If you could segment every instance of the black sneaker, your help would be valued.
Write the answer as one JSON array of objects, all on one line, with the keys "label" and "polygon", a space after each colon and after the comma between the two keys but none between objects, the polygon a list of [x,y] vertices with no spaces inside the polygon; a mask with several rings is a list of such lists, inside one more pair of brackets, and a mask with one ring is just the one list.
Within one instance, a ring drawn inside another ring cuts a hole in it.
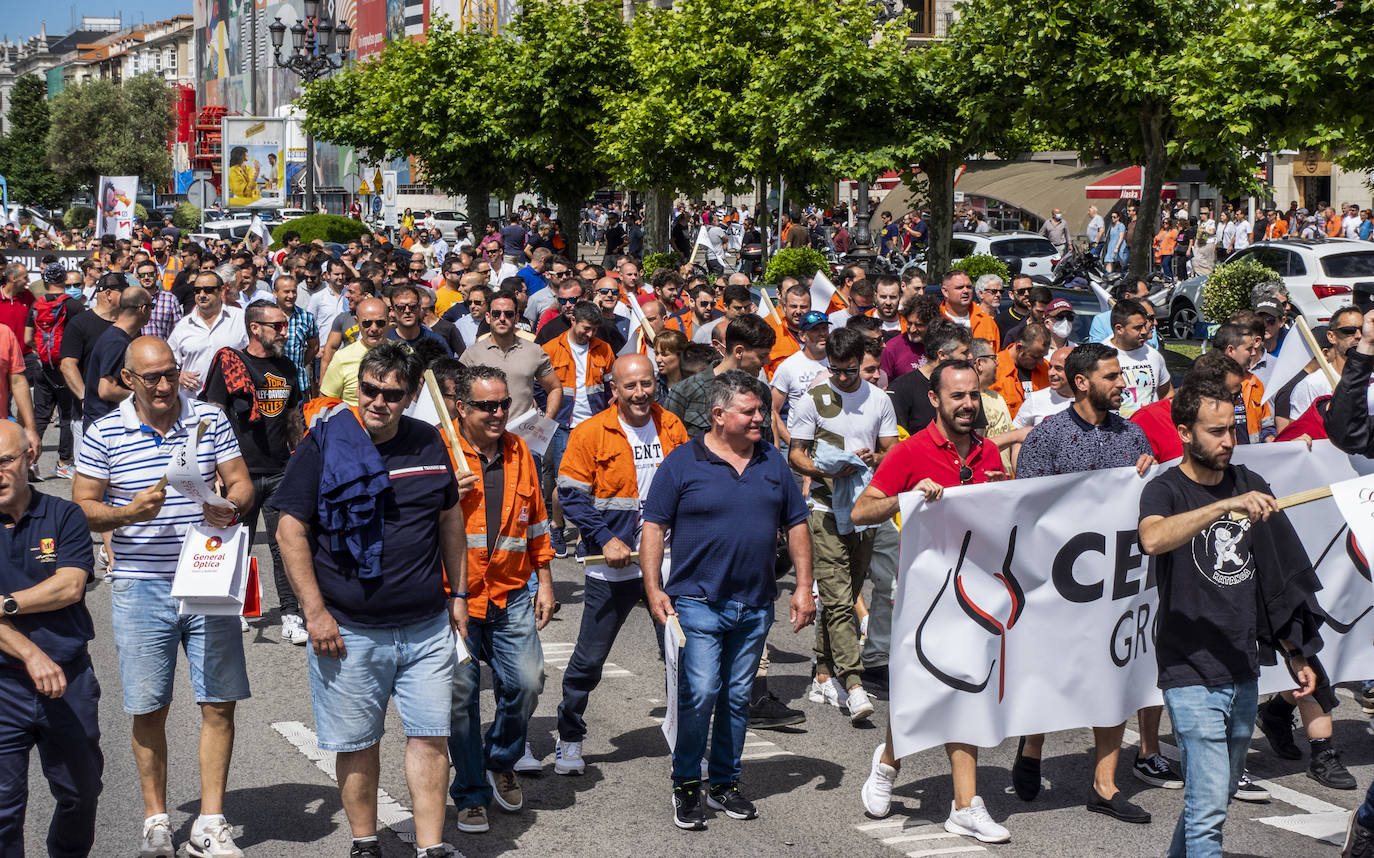
[{"label": "black sneaker", "polygon": [[1339,752],[1332,748],[1326,748],[1313,756],[1307,772],[1308,777],[1330,788],[1344,790],[1354,790],[1358,783],[1339,760]]},{"label": "black sneaker", "polygon": [[1357,701],[1366,715],[1374,716],[1374,686],[1362,688],[1357,697]]},{"label": "black sneaker", "polygon": [[1248,771],[1243,771],[1234,797],[1238,800],[1250,802],[1266,802],[1270,800],[1270,794],[1268,790],[1251,780]]},{"label": "black sneaker", "polygon": [[553,527],[550,533],[550,537],[551,547],[556,558],[564,558],[568,556],[569,550],[563,535],[563,531],[559,528]]},{"label": "black sneaker", "polygon": [[674,785],[673,798],[674,824],[682,830],[705,830],[707,826],[705,818],[705,808],[702,802],[700,781],[691,781]]},{"label": "black sneaker", "polygon": [[1374,858],[1374,832],[1360,824],[1358,820],[1358,812],[1352,812],[1343,849],[1339,858]]},{"label": "black sneaker", "polygon": [[1137,755],[1133,767],[1133,773],[1136,778],[1152,786],[1167,789],[1181,789],[1184,785],[1183,777],[1178,771],[1174,769],[1170,762],[1159,753],[1155,753],[1145,757]]},{"label": "black sneaker", "polygon": [[[1276,712],[1273,705],[1275,700],[1281,700],[1281,698],[1273,698],[1260,706],[1258,711],[1257,724],[1263,732],[1275,754],[1284,759],[1293,760],[1301,759],[1302,755],[1293,738],[1293,717],[1290,709],[1288,713]],[[1287,706],[1281,702],[1281,706]]]},{"label": "black sneaker", "polygon": [[1019,740],[1017,752],[1011,771],[1012,785],[1017,796],[1022,800],[1028,802],[1033,800],[1037,797],[1042,785],[1041,780],[1041,759],[1026,757],[1023,753],[1025,742],[1024,737]]},{"label": "black sneaker", "polygon": [[383,854],[381,850],[380,843],[376,840],[363,842],[354,841],[350,851],[349,858],[382,858]]},{"label": "black sneaker", "polygon": [[773,695],[769,694],[750,704],[748,727],[756,729],[776,729],[798,725],[806,721],[806,716],[802,711],[789,708]]},{"label": "black sneaker", "polygon": [[740,820],[753,819],[757,817],[756,807],[741,794],[737,782],[732,784],[712,785],[707,792],[706,803],[711,809],[723,811],[730,818]]}]

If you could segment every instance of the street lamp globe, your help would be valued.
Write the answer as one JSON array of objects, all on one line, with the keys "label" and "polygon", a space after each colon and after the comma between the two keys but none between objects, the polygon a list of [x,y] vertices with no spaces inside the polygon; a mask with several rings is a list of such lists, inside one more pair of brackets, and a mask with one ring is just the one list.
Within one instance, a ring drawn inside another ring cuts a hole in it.
[{"label": "street lamp globe", "polygon": [[284,42],[284,37],[287,27],[281,22],[280,17],[275,17],[273,23],[268,26],[272,46],[275,52],[279,52]]}]

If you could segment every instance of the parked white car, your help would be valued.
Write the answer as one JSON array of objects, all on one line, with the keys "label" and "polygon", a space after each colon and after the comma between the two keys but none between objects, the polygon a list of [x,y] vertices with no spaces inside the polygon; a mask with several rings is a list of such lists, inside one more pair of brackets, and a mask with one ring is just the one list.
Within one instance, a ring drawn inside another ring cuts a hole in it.
[{"label": "parked white car", "polygon": [[1036,280],[1047,284],[1052,280],[1055,266],[1061,257],[1049,239],[1036,233],[1024,231],[1005,231],[985,233],[955,233],[951,239],[951,257],[956,265],[964,257],[976,254],[990,255],[1001,259],[1008,267],[1013,275],[1019,273],[1028,275]]},{"label": "parked white car", "polygon": [[[1355,304],[1355,292],[1374,293],[1374,243],[1350,239],[1278,239],[1258,242],[1232,256],[1223,265],[1246,259],[1255,260],[1277,272],[1288,290],[1290,302],[1313,326],[1329,322],[1332,313],[1341,308]],[[1202,291],[1207,279],[1205,275],[1188,279],[1177,284],[1169,294],[1167,303],[1168,329],[1174,337],[1190,337],[1201,317]]]}]

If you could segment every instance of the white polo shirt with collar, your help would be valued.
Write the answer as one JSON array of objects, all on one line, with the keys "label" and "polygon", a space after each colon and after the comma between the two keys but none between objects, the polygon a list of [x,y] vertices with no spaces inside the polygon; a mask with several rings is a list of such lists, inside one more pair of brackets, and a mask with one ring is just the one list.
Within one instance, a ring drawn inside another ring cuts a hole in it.
[{"label": "white polo shirt with collar", "polygon": [[182,370],[199,374],[202,389],[215,353],[222,348],[244,349],[248,342],[243,310],[225,305],[214,322],[208,325],[195,308],[180,320],[173,329],[167,341]]}]

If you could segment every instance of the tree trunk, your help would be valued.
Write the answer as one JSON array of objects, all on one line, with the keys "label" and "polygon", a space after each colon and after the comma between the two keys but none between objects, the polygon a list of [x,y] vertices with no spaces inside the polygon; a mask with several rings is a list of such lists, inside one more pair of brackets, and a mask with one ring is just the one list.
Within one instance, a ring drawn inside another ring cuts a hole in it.
[{"label": "tree trunk", "polygon": [[[919,165],[927,180],[927,191],[930,213],[930,243],[926,258],[926,279],[928,283],[938,283],[949,267],[951,256],[951,243],[954,209],[954,174],[957,160],[954,151],[948,151],[923,161]],[[875,234],[875,244],[879,240]]]},{"label": "tree trunk", "polygon": [[661,189],[649,189],[644,196],[644,221],[642,225],[644,236],[643,252],[646,257],[651,254],[662,253],[668,250],[669,233],[668,216],[670,209],[671,194]]},{"label": "tree trunk", "polygon": [[[469,223],[469,235],[467,243],[473,244],[474,250],[478,249],[476,243],[485,233],[486,222],[490,219],[489,209],[490,189],[479,183],[474,183],[466,186],[463,190]],[[456,252],[456,247],[452,249]]]},{"label": "tree trunk", "polygon": [[1141,109],[1139,118],[1145,157],[1142,172],[1141,195],[1134,232],[1129,249],[1128,271],[1132,277],[1145,277],[1149,275],[1154,235],[1158,231],[1160,196],[1168,161],[1163,109],[1155,105],[1149,105]]},{"label": "tree trunk", "polygon": [[565,244],[563,254],[569,261],[576,261],[579,257],[580,219],[582,200],[577,198],[555,199],[559,219],[563,228],[563,237]]}]

